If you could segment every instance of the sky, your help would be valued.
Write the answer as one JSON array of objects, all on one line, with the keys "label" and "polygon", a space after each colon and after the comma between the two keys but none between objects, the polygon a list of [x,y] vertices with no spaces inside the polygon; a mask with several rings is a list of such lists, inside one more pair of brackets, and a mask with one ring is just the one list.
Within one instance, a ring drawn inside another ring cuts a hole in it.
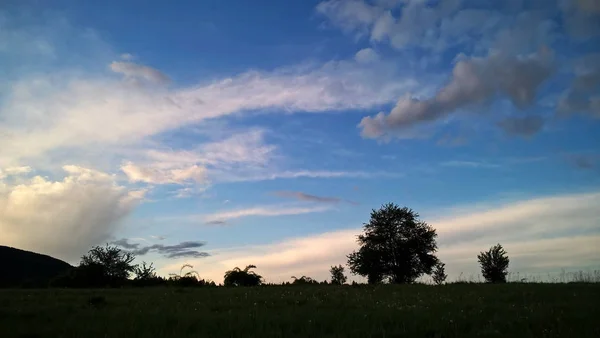
[{"label": "sky", "polygon": [[439,255],[451,279],[479,274],[476,254],[500,242],[511,257],[509,271],[526,275],[600,269],[600,2],[593,0],[389,0],[261,1],[223,0],[156,2],[129,1],[5,0],[0,3],[0,244],[47,254],[74,264],[93,246],[110,243],[138,253],[138,261],[153,262],[160,274],[176,273],[183,264],[192,264],[202,277],[220,282],[226,269],[254,264],[268,282],[289,281],[292,275],[328,279],[330,265],[345,264],[347,254],[357,249],[356,238],[371,211],[390,201],[411,208],[438,231]]}]

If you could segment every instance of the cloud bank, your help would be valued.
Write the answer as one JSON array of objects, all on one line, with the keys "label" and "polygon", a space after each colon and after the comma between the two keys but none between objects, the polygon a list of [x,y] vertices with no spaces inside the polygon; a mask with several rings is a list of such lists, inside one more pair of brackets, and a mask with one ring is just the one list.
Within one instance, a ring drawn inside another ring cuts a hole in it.
[{"label": "cloud bank", "polygon": [[[499,242],[505,247],[511,259],[510,271],[532,274],[543,271],[559,273],[563,269],[596,269],[600,263],[600,252],[596,244],[600,239],[600,213],[597,207],[600,203],[600,193],[590,193],[537,198],[470,210],[466,206],[458,213],[439,219],[425,220],[438,230],[439,257],[445,262],[451,279],[456,279],[462,273],[467,276],[480,274],[476,257],[478,253]],[[329,279],[328,270],[331,265],[345,264],[347,254],[357,248],[356,237],[362,230],[358,227],[281,241],[268,245],[208,251],[212,256],[192,263],[201,272],[203,277],[222,282],[223,272],[236,266],[257,265],[257,271],[269,281],[274,282],[288,281],[292,275],[306,275],[320,280]],[[179,264],[161,264],[160,271],[164,274],[178,270]]]}]

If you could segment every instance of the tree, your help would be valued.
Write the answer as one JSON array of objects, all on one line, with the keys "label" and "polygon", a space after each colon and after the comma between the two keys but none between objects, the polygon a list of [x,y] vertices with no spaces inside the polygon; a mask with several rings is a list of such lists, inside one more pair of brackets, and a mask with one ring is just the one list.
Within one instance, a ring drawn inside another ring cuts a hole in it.
[{"label": "tree", "polygon": [[124,251],[118,247],[107,244],[106,247],[96,246],[89,250],[88,254],[83,256],[80,263],[79,268],[81,270],[93,271],[94,275],[102,276],[103,282],[112,285],[121,284],[125,282],[135,270],[137,266],[132,264],[135,258],[133,253]]},{"label": "tree", "polygon": [[340,285],[346,283],[347,279],[347,278],[344,274],[344,268],[341,264],[337,266],[331,266],[330,270],[331,278],[331,284]]},{"label": "tree", "polygon": [[224,276],[224,286],[259,286],[262,282],[262,277],[249,269],[257,268],[253,265],[248,265],[243,270],[238,267],[235,268],[226,272]]},{"label": "tree", "polygon": [[489,249],[487,252],[481,252],[477,257],[480,264],[482,273],[485,280],[489,283],[506,283],[507,270],[509,265],[509,259],[506,252],[500,244],[497,244]]},{"label": "tree", "polygon": [[134,272],[136,276],[134,280],[146,281],[155,279],[157,276],[152,262],[149,266],[146,262],[142,262],[141,266],[139,265],[134,268]]},{"label": "tree", "polygon": [[293,279],[292,285],[300,285],[315,284],[319,284],[319,282],[310,277],[306,276],[303,276],[299,278],[298,278],[294,276],[290,277]]},{"label": "tree", "polygon": [[437,262],[433,270],[432,277],[435,284],[440,285],[444,283],[447,277],[446,273],[445,272],[445,264],[441,262]]},{"label": "tree", "polygon": [[435,230],[426,223],[418,219],[419,215],[411,209],[405,207],[401,208],[397,204],[389,203],[376,210],[372,210],[369,222],[364,224],[364,233],[358,236],[359,250],[348,255],[348,265],[352,273],[367,277],[369,284],[385,281],[393,283],[409,283],[414,281],[423,274],[431,274],[433,266],[439,261],[435,255],[437,248],[436,239],[437,235]]}]

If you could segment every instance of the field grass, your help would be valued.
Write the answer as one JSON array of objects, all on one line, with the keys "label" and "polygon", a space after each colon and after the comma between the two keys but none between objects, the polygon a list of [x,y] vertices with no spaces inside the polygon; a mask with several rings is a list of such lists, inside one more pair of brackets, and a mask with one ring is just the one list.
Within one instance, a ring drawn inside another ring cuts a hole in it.
[{"label": "field grass", "polygon": [[455,284],[440,286],[419,285],[350,286],[279,286],[248,288],[161,288],[94,290],[0,290],[0,337],[111,337],[311,337],[587,337],[600,337],[600,327],[598,323],[600,292],[600,284],[553,284],[513,283],[502,285],[470,284]]}]

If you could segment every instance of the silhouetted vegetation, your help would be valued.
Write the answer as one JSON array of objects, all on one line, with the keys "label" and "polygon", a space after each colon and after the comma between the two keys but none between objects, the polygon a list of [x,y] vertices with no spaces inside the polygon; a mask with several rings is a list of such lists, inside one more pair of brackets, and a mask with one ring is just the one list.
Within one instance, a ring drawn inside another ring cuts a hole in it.
[{"label": "silhouetted vegetation", "polygon": [[238,267],[235,268],[226,272],[224,276],[224,286],[259,286],[262,282],[262,277],[249,269],[257,268],[253,265],[247,265],[243,270]]},{"label": "silhouetted vegetation", "polygon": [[4,246],[0,246],[0,262],[1,266],[0,279],[0,287],[46,287],[51,280],[69,271],[74,267],[63,261],[46,255]]},{"label": "silhouetted vegetation", "polygon": [[446,273],[445,272],[445,264],[439,261],[438,261],[433,268],[432,277],[433,280],[436,285],[440,285],[444,283],[447,277]]},{"label": "silhouetted vegetation", "polygon": [[193,269],[193,265],[185,264],[180,269],[179,274],[171,273],[167,283],[182,287],[205,286],[217,286],[213,281],[202,279],[199,274],[196,270],[190,270],[184,273],[184,269]]},{"label": "silhouetted vegetation", "polygon": [[291,277],[293,280],[291,284],[294,285],[317,285],[320,283],[319,282],[310,277],[305,276],[301,276],[300,278],[293,276]]},{"label": "silhouetted vegetation", "polygon": [[506,252],[500,244],[497,244],[485,252],[481,252],[477,257],[481,267],[482,274],[486,282],[491,283],[506,283],[507,270],[509,265],[509,259]]},{"label": "silhouetted vegetation", "polygon": [[342,285],[346,283],[347,279],[347,278],[344,274],[344,268],[341,264],[337,266],[331,266],[330,270],[331,280],[331,284],[336,285]]},{"label": "silhouetted vegetation", "polygon": [[392,283],[411,283],[424,274],[430,274],[437,260],[434,254],[437,249],[436,239],[437,235],[435,230],[426,223],[418,219],[419,215],[407,207],[400,208],[397,204],[389,203],[376,210],[372,210],[370,221],[363,226],[364,233],[358,236],[358,242],[361,246],[359,250],[350,254],[348,258],[348,265],[353,273],[367,277],[369,285],[385,281]]}]

